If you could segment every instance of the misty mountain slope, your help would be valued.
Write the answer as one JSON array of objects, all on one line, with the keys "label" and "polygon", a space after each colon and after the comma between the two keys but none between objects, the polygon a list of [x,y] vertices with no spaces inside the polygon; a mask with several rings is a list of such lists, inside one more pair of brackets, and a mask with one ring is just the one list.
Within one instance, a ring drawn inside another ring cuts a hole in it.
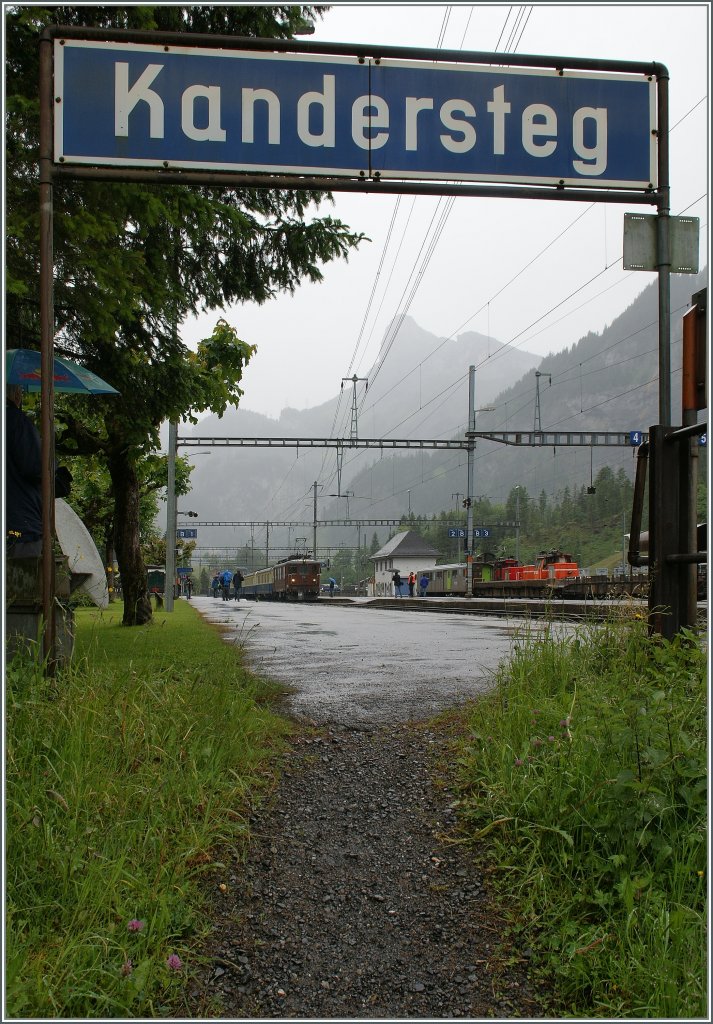
[{"label": "misty mountain slope", "polygon": [[[600,334],[590,333],[570,347],[540,361],[538,370],[553,377],[540,376],[540,416],[542,430],[599,430],[614,431],[647,430],[658,421],[658,285],[654,282]],[[476,446],[474,492],[503,503],[514,484],[521,483],[532,497],[543,491],[553,499],[565,489],[588,485],[604,465],[623,469],[632,477],[635,469],[635,449],[624,448],[518,448],[481,440]],[[403,456],[396,466],[377,465],[354,477],[350,485],[357,494],[380,493],[380,515],[402,515],[409,509],[419,514],[430,514],[459,504],[451,495],[466,491],[466,458],[424,453],[416,457]],[[529,370],[496,395],[496,412],[477,414],[477,431],[517,429],[532,431],[535,426],[536,380],[534,372]],[[672,422],[680,421],[681,391],[681,321],[693,293],[706,284],[706,274],[672,277],[671,311]],[[480,406],[478,382],[482,372],[476,371],[476,406]],[[365,505],[358,508],[366,517]]]},{"label": "misty mountain slope", "polygon": [[[492,404],[496,411],[477,413],[476,430],[531,430],[535,427],[536,369],[540,369],[540,407],[542,430],[646,430],[658,420],[658,368],[657,285],[655,281],[599,334],[591,333],[545,360],[470,331],[454,339],[437,338],[406,317],[384,361],[366,391],[357,385],[359,437],[462,438],[468,416],[468,366],[476,365],[476,409]],[[373,452],[344,449],[340,499],[327,497],[337,491],[336,458],[334,450],[256,449],[232,447],[195,457],[192,494],[178,505],[196,510],[203,521],[313,520],[313,482],[318,480],[318,519],[345,517],[348,491],[350,518],[396,518],[409,512],[427,516],[460,503],[466,489],[466,452]],[[605,464],[633,475],[635,453],[632,449],[516,448],[480,439],[476,447],[474,492],[502,502],[517,482],[535,497],[543,490],[552,498],[564,489],[586,485]],[[350,436],[352,385],[346,382],[340,396],[308,410],[285,409],[277,420],[240,408],[179,428],[179,436],[232,436],[317,437]],[[681,317],[690,304],[691,294],[706,285],[707,275],[672,277],[672,421],[680,419]],[[202,528],[200,545],[244,544],[248,529]],[[334,528],[329,535],[331,542],[355,543],[353,528]],[[311,531],[292,529],[291,537]]]},{"label": "misty mountain slope", "polygon": [[[194,452],[193,491],[184,504],[206,521],[299,520],[312,517],[314,480],[320,481],[318,518],[345,516],[344,500],[330,500],[328,494],[349,489],[349,474],[375,460],[371,452],[346,451],[341,489],[338,485],[335,450],[226,447],[212,449],[210,455],[181,447],[180,453]],[[358,385],[358,434],[363,437],[436,437],[461,434],[467,421],[468,366],[487,359],[488,352],[501,348],[499,342],[471,332],[454,339],[440,338],[422,329],[413,319],[405,317],[382,366],[367,393]],[[207,415],[196,425],[181,425],[178,437],[250,437],[321,438],[350,435],[353,386],[348,380],[334,399],[307,410],[284,409],[277,420],[243,408],[230,408],[223,417]],[[527,353],[509,352],[505,346],[498,361],[485,365],[479,378],[480,400],[485,403],[505,387],[523,365],[536,367],[539,357]],[[200,543],[229,543],[227,528],[203,528]],[[436,396],[447,389],[447,402]]]}]

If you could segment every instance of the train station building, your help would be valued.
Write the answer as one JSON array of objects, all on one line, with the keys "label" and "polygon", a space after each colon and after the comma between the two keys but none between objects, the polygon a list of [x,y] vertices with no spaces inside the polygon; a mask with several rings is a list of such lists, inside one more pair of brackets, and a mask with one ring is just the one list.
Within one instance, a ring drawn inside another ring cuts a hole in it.
[{"label": "train station building", "polygon": [[438,551],[429,544],[415,531],[403,531],[395,535],[378,551],[371,557],[374,567],[370,596],[379,597],[393,596],[392,576],[394,571],[398,570],[405,584],[409,573],[413,571],[418,575],[421,570],[434,567],[438,556]]}]

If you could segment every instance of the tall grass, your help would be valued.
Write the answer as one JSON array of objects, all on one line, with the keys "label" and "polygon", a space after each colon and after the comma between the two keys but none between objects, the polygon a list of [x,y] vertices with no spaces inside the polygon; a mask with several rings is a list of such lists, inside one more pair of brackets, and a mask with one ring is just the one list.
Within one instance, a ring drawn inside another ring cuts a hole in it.
[{"label": "tall grass", "polygon": [[570,637],[526,637],[499,674],[496,689],[471,709],[459,764],[465,842],[488,840],[493,886],[517,908],[512,925],[535,950],[535,960],[554,983],[565,1013],[575,1016],[680,1018],[706,1016],[707,936],[706,657],[690,633],[672,643],[650,639],[642,622],[624,621],[583,628]]},{"label": "tall grass", "polygon": [[268,707],[272,690],[241,670],[238,654],[183,601],[171,615],[157,615],[151,626],[122,628],[120,605],[105,613],[81,608],[77,614],[77,640],[74,662],[53,680],[44,676],[36,656],[17,657],[8,665],[6,703],[6,1009],[9,1017],[126,1017],[170,1015],[203,929],[198,878],[226,846],[242,852],[248,836],[251,810],[273,785],[274,756],[287,727]]}]

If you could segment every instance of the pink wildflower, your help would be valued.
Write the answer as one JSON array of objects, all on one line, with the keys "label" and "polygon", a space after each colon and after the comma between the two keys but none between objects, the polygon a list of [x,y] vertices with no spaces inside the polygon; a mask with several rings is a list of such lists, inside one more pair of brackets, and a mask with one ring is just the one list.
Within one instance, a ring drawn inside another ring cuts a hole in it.
[{"label": "pink wildflower", "polygon": [[514,763],[516,767],[522,766],[523,762],[524,761],[520,758],[516,758]]},{"label": "pink wildflower", "polygon": [[532,741],[532,745],[536,747],[538,747],[543,744],[542,743],[543,741],[537,737],[535,737]]},{"label": "pink wildflower", "polygon": [[182,962],[180,958],[177,954],[171,954],[167,959],[166,964],[169,969],[175,971],[179,971],[183,966]]},{"label": "pink wildflower", "polygon": [[127,959],[123,964],[121,970],[122,976],[128,976],[132,973],[133,967],[133,963],[131,959]]},{"label": "pink wildflower", "polygon": [[553,735],[549,735],[548,737],[548,741],[550,742],[554,742],[555,741],[555,737]]},{"label": "pink wildflower", "polygon": [[143,930],[145,926],[145,922],[137,919],[133,919],[128,922],[127,928],[129,932],[139,932]]}]

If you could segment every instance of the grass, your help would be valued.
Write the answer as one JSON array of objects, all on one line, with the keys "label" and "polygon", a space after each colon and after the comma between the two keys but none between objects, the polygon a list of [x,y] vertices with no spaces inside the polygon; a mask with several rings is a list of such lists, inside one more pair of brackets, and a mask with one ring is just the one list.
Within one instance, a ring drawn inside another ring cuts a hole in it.
[{"label": "grass", "polygon": [[[32,654],[8,664],[6,702],[6,1013],[11,1017],[124,1018],[174,1016],[208,928],[199,881],[226,847],[243,855],[250,837],[249,817],[272,790],[288,724],[269,707],[277,690],[241,669],[239,646],[226,644],[187,602],[177,601],[173,614],[155,613],[153,624],[138,628],[121,627],[122,608],[78,609],[75,658],[56,679],[47,679]],[[458,717],[462,725],[457,762],[463,842],[482,851],[492,887],[511,912],[511,930],[534,951],[532,963],[555,993],[562,1017],[706,1018],[706,925],[707,849],[705,652],[691,634],[672,644],[650,640],[642,622],[616,621],[567,635],[523,635],[492,691]]]},{"label": "grass", "polygon": [[707,1017],[707,753],[706,656],[690,633],[672,643],[649,639],[643,622],[623,621],[585,628],[567,639],[526,637],[498,675],[496,689],[467,711],[466,732],[459,739],[458,771],[464,843],[487,844],[491,885],[512,909],[512,930],[535,951],[534,962],[552,986],[565,1016],[684,1018]]},{"label": "grass", "polygon": [[45,678],[34,654],[16,658],[6,668],[6,1011],[10,1017],[119,1018],[169,1016],[179,997],[205,927],[201,912],[200,876],[214,865],[216,852],[228,847],[243,853],[249,836],[250,813],[269,793],[287,724],[269,708],[276,691],[240,667],[239,649],[224,642],[188,603],[178,601],[172,614],[157,613],[152,624],[135,629],[121,626],[122,608],[118,603],[105,612],[78,608],[75,653],[72,663],[54,679]]}]

